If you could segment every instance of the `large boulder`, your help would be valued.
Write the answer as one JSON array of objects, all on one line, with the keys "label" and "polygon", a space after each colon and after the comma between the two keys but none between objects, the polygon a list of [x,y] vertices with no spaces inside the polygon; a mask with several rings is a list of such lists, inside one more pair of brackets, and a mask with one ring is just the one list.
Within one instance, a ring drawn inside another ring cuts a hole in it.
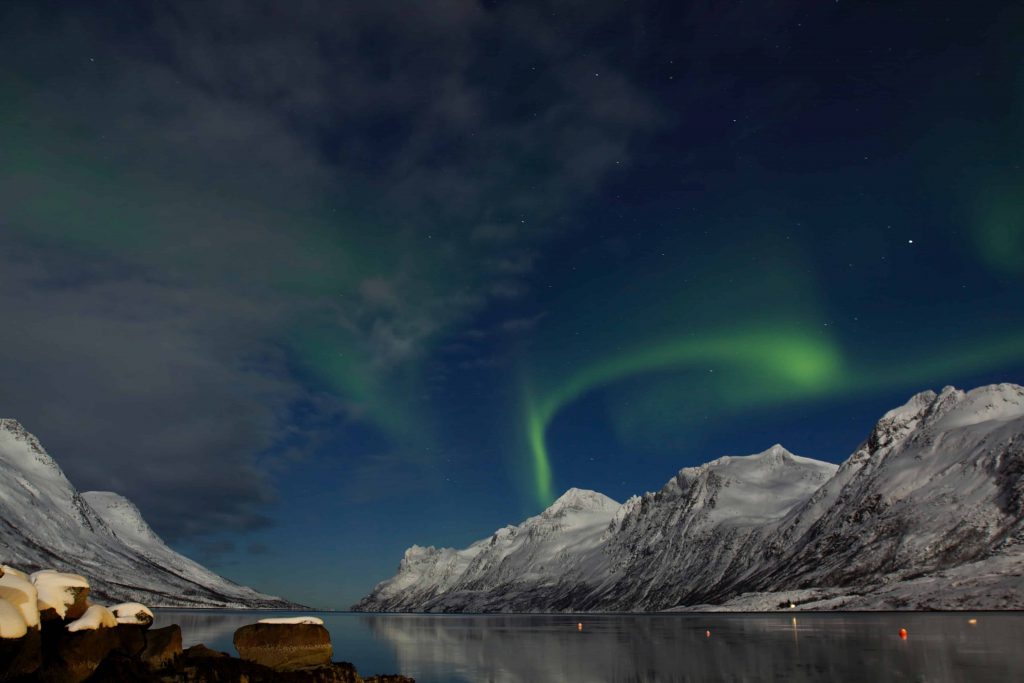
[{"label": "large boulder", "polygon": [[176,624],[162,628],[149,630],[145,635],[146,643],[141,655],[142,662],[152,669],[160,669],[169,665],[177,658],[182,655],[182,635],[180,627]]},{"label": "large boulder", "polygon": [[119,649],[122,635],[116,628],[108,627],[90,628],[74,631],[69,631],[57,622],[43,621],[43,664],[39,672],[39,680],[49,683],[80,683],[89,677],[110,653]]},{"label": "large boulder", "polygon": [[[35,586],[22,574],[9,568],[0,577],[0,600],[5,601],[18,610],[26,627],[38,627],[40,620],[38,605],[38,595]],[[4,625],[0,622],[0,632]],[[0,637],[4,637],[1,632]]]},{"label": "large boulder", "polygon": [[211,649],[203,644],[196,644],[184,650],[183,655],[184,659],[189,660],[200,660],[215,659],[230,658],[229,654]]},{"label": "large boulder", "polygon": [[0,637],[0,681],[7,681],[16,679],[20,676],[33,673],[41,666],[42,661],[40,628],[37,626],[26,629],[25,634],[17,638]]},{"label": "large boulder", "polygon": [[50,570],[42,570],[31,574],[31,580],[38,593],[38,606],[42,621],[48,621],[58,619],[75,620],[84,615],[89,606],[88,602],[89,586],[88,581],[80,575]]},{"label": "large boulder", "polygon": [[154,622],[154,616],[151,610],[146,606],[136,602],[128,602],[114,605],[108,608],[119,624],[129,624],[143,626],[148,628]]},{"label": "large boulder", "polygon": [[288,671],[331,664],[332,651],[329,632],[322,625],[303,623],[258,623],[244,626],[235,632],[233,642],[242,659],[258,663],[278,671]]}]

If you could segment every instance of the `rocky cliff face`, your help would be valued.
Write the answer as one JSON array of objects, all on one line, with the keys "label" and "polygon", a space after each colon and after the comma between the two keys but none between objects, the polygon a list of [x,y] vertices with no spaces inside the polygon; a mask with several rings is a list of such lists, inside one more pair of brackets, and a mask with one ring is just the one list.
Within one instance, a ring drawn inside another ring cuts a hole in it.
[{"label": "rocky cliff face", "polygon": [[[355,609],[370,611],[480,611],[657,610],[696,604],[723,604],[744,594],[763,593],[774,606],[788,592],[800,591],[822,607],[956,607],[955,596],[976,606],[1024,608],[1024,478],[1024,388],[1002,383],[965,392],[952,388],[915,395],[906,404],[885,414],[864,443],[840,466],[799,457],[778,446],[753,456],[721,458],[696,468],[684,468],[658,492],[636,497],[617,507],[607,503],[586,524],[546,525],[563,506],[561,498],[547,511],[517,527],[508,527],[464,550],[410,548],[397,576],[378,585]],[[739,604],[765,606],[748,595]]]},{"label": "rocky cliff face", "polygon": [[759,566],[765,538],[792,509],[802,503],[836,473],[836,465],[794,455],[778,444],[762,453],[744,457],[727,456],[695,468],[684,468],[658,492],[629,501],[624,507],[617,527],[609,528],[604,549],[618,569],[613,574],[614,580],[593,596],[593,608],[621,610],[659,610],[676,605],[711,601],[725,584]]},{"label": "rocky cliff face", "polygon": [[907,579],[1021,550],[1022,524],[1021,492],[1024,482],[1024,388],[1002,383],[965,392],[947,386],[941,393],[925,392],[884,416],[861,447],[850,456],[833,479],[793,512],[770,541],[778,557],[753,582],[760,589],[777,589],[793,585],[828,585],[870,588],[878,584]]},{"label": "rocky cliff face", "polygon": [[79,493],[34,436],[13,419],[0,419],[0,562],[32,571],[41,568],[56,568],[82,574],[88,578],[95,596],[114,602],[137,601],[156,606],[237,607],[292,607],[292,603],[230,582],[169,548],[151,529],[132,502],[114,493],[104,492]]}]

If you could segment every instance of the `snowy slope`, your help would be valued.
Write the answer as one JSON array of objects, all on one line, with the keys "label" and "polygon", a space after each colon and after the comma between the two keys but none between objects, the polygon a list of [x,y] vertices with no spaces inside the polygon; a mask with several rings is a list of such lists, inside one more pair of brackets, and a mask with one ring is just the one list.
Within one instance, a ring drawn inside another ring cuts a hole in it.
[{"label": "snowy slope", "polygon": [[[354,608],[377,611],[476,611],[651,610],[716,605],[729,609],[773,609],[792,598],[821,609],[952,608],[959,606],[1024,609],[1024,387],[1001,383],[964,392],[951,387],[916,394],[907,403],[883,415],[865,442],[840,466],[795,456],[778,445],[753,456],[720,458],[699,467],[683,469],[658,492],[633,497],[617,508],[603,507],[591,526],[581,525],[568,534],[530,532],[550,510],[516,527],[508,527],[464,550],[411,548],[395,577],[382,583]],[[600,535],[595,535],[602,517],[609,518]]]},{"label": "snowy slope", "polygon": [[1024,388],[1009,383],[978,388],[966,393],[951,387],[915,395],[907,404],[885,414],[863,445],[843,464],[836,477],[790,517],[771,541],[780,557],[755,582],[758,588],[784,588],[792,584],[866,586],[901,580],[1024,549]]},{"label": "snowy slope", "polygon": [[151,529],[133,504],[117,494],[102,492],[78,493],[36,438],[13,419],[0,419],[0,562],[28,571],[49,567],[81,574],[89,580],[93,594],[111,601],[137,601],[156,606],[287,607],[291,603],[233,583],[170,549]]},{"label": "snowy slope", "polygon": [[659,491],[629,501],[615,528],[607,536],[606,551],[620,567],[612,583],[602,588],[589,606],[623,610],[637,609],[656,610],[693,602],[704,602],[715,595],[721,585],[758,566],[760,547],[776,523],[820,488],[838,470],[836,465],[794,455],[778,444],[761,453],[744,457],[727,456],[695,468],[684,468]]},{"label": "snowy slope", "polygon": [[507,526],[462,550],[414,546],[407,550],[395,577],[381,583],[355,607],[362,611],[529,611],[537,603],[569,606],[575,591],[589,580],[594,565],[586,561],[599,547],[602,536],[620,505],[601,493],[572,488],[541,513],[517,526]]},{"label": "snowy slope", "polygon": [[505,528],[463,550],[412,547],[405,554],[396,576],[378,585],[355,609],[366,611],[543,611],[573,609],[656,609],[673,604],[698,589],[703,577],[720,575],[745,539],[769,521],[779,519],[818,488],[837,469],[835,465],[795,456],[777,445],[762,453],[744,457],[724,457],[696,468],[684,468],[658,492],[635,497],[621,505],[596,492],[570,489],[544,512],[518,526]]}]

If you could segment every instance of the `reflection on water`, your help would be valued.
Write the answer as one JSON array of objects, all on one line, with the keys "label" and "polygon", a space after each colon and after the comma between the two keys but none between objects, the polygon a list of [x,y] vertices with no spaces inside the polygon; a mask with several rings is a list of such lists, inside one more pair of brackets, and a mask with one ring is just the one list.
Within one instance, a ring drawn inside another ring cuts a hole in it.
[{"label": "reflection on water", "polygon": [[[363,673],[400,672],[415,677],[419,683],[535,683],[547,681],[605,682],[743,680],[815,681],[826,680],[1007,681],[1024,679],[1024,614],[896,614],[644,615],[540,616],[518,615],[366,615],[339,613],[321,615],[332,635],[336,659],[350,659]],[[218,649],[233,651],[230,638],[237,627],[268,615],[264,613],[160,611],[157,624],[180,623],[187,645],[199,641]],[[902,626],[910,633],[905,641],[897,635]],[[976,626],[967,622],[971,616],[979,617]]]}]

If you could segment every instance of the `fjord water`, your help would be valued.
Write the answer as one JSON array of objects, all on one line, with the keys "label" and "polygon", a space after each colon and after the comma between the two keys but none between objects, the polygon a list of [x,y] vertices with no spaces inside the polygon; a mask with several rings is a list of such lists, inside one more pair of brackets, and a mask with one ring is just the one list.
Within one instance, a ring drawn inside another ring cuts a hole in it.
[{"label": "fjord water", "polygon": [[[701,681],[1001,681],[1024,680],[1024,613],[852,613],[690,614],[617,615],[401,615],[346,613],[320,613],[333,639],[335,660],[353,661],[361,674],[400,673],[414,677],[418,683],[516,683],[573,682],[601,683]],[[185,646],[201,642],[215,649],[233,653],[233,630],[262,618],[289,614],[261,611],[158,610],[154,627],[175,623],[182,627]],[[898,635],[902,627],[909,633],[905,640]]]}]

